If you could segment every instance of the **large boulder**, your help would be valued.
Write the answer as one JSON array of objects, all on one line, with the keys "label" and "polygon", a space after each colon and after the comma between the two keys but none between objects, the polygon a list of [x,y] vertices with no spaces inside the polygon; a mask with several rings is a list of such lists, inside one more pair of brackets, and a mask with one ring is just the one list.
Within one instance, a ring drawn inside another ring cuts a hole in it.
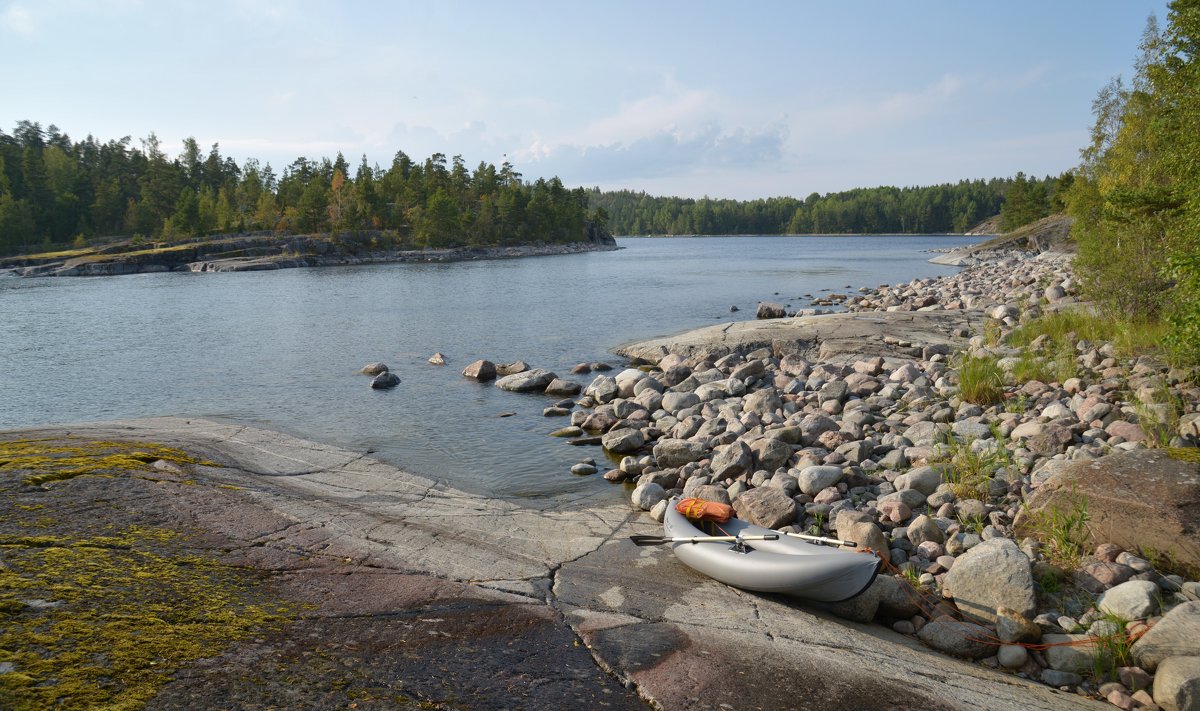
[{"label": "large boulder", "polygon": [[1123,452],[1092,460],[1081,460],[1062,465],[1038,488],[1014,523],[1018,536],[1036,535],[1035,516],[1048,509],[1067,511],[1081,504],[1086,505],[1091,546],[1109,541],[1129,550],[1150,549],[1180,561],[1200,561],[1200,470],[1200,464],[1172,458],[1165,449],[1146,449]]},{"label": "large boulder", "polygon": [[1186,655],[1200,655],[1200,602],[1187,602],[1173,608],[1132,646],[1131,651],[1134,660],[1138,666],[1152,673],[1162,661],[1170,657]]},{"label": "large boulder", "polygon": [[1158,607],[1157,599],[1162,593],[1158,585],[1154,582],[1142,580],[1130,580],[1108,590],[1097,599],[1096,607],[1101,612],[1111,614],[1127,620],[1145,619],[1156,612]]},{"label": "large boulder", "polygon": [[533,369],[505,376],[496,381],[496,386],[502,389],[513,392],[543,392],[550,383],[557,377],[554,373],[544,369]]},{"label": "large boulder", "polygon": [[704,444],[687,440],[670,438],[659,440],[653,449],[656,464],[660,467],[667,468],[680,467],[691,462],[695,462],[708,456],[709,452]]},{"label": "large boulder", "polygon": [[751,443],[750,449],[759,467],[770,472],[785,465],[793,453],[791,447],[783,441],[773,438],[762,438]]},{"label": "large boulder", "polygon": [[602,445],[606,450],[617,453],[628,453],[637,451],[645,442],[644,435],[640,429],[630,428],[612,429],[602,436]]},{"label": "large boulder", "polygon": [[1181,656],[1168,659],[1159,666],[1153,685],[1153,701],[1165,711],[1200,711],[1200,656]]},{"label": "large boulder", "polygon": [[995,622],[997,608],[1002,606],[1028,618],[1036,614],[1036,595],[1029,560],[1014,542],[1007,538],[994,538],[975,546],[958,558],[944,579],[945,591],[953,598],[961,611],[990,622]]},{"label": "large boulder", "polygon": [[814,496],[822,490],[837,483],[843,476],[842,468],[838,466],[826,465],[812,465],[800,470],[797,478],[800,491],[809,496]]},{"label": "large boulder", "polygon": [[735,477],[750,471],[753,466],[753,456],[749,447],[741,441],[736,441],[721,449],[712,459],[711,467],[714,477],[718,480]]},{"label": "large boulder", "polygon": [[775,529],[792,523],[796,517],[797,507],[796,502],[781,489],[775,487],[766,486],[748,490],[737,498],[733,504],[739,518],[766,528]]}]

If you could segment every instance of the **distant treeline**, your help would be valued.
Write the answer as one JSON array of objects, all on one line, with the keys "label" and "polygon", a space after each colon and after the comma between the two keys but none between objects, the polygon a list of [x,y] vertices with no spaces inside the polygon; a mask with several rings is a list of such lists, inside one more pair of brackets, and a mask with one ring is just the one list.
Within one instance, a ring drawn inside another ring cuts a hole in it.
[{"label": "distant treeline", "polygon": [[270,230],[285,232],[342,232],[371,229],[387,231],[401,244],[436,247],[584,241],[589,196],[583,188],[567,189],[557,177],[526,183],[507,161],[499,169],[485,162],[468,171],[459,155],[449,160],[440,152],[418,163],[400,151],[386,170],[363,161],[352,171],[340,152],[335,160],[298,158],[278,177],[271,167],[251,158],[242,165],[220,154],[217,143],[205,155],[193,138],[184,139],[182,153],[170,159],[153,133],[134,148],[129,137],[102,143],[90,136],[76,143],[53,125],[44,130],[39,124],[20,120],[11,136],[0,130],[0,254],[20,253],[70,243],[80,247],[98,237],[131,236],[166,240],[209,234]]},{"label": "distant treeline", "polygon": [[886,187],[864,188],[820,195],[814,192],[802,200],[786,197],[740,201],[728,199],[657,197],[629,190],[602,192],[596,187],[589,191],[590,207],[605,211],[612,233],[630,235],[797,234],[906,234],[961,233],[1000,212],[1003,230],[1010,230],[1061,209],[1060,193],[1070,182],[1070,175],[1030,179],[1020,172],[1016,178],[966,181],[927,187]]}]

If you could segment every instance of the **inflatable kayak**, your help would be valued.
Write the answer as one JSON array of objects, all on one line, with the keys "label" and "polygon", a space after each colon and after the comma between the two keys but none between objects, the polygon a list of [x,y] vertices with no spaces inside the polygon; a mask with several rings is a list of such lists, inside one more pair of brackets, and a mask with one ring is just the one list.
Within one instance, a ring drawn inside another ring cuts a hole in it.
[{"label": "inflatable kayak", "polygon": [[766,536],[775,540],[754,540],[743,542],[673,542],[672,547],[677,558],[693,569],[728,585],[752,591],[785,594],[820,602],[838,602],[854,597],[871,585],[883,562],[871,551],[858,552],[809,543],[735,518],[719,524],[705,523],[703,530],[675,509],[678,499],[673,499],[667,509],[664,520],[664,538],[684,538],[720,536]]}]

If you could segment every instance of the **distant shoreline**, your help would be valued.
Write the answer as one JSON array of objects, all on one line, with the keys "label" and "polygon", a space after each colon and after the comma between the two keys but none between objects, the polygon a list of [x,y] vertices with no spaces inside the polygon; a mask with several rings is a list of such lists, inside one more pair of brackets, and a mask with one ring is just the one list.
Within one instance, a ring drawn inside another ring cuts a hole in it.
[{"label": "distant shoreline", "polygon": [[134,253],[46,260],[36,264],[20,264],[21,258],[4,260],[16,266],[0,269],[0,275],[7,273],[24,277],[112,276],[129,274],[175,272],[228,272],[261,271],[296,268],[398,263],[437,263],[561,255],[622,249],[616,244],[589,242],[567,243],[537,243],[497,247],[464,247],[440,249],[362,251],[355,253],[339,250],[318,254],[293,253],[257,254],[230,254],[231,250],[208,255],[198,246],[189,249],[149,250]]}]

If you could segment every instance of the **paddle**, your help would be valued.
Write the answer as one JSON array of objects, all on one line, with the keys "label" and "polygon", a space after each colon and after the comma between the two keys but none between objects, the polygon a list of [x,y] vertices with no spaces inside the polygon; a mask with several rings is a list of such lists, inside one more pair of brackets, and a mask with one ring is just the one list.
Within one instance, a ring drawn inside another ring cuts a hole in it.
[{"label": "paddle", "polygon": [[790,532],[785,532],[785,535],[793,537],[825,543],[835,544],[840,546],[857,547],[857,542],[846,540],[814,536]]},{"label": "paddle", "polygon": [[667,537],[663,536],[637,535],[630,536],[630,540],[637,546],[659,545],[669,543],[685,543],[718,542],[733,542],[763,540],[778,540],[778,534],[769,534],[765,535],[725,536]]}]

